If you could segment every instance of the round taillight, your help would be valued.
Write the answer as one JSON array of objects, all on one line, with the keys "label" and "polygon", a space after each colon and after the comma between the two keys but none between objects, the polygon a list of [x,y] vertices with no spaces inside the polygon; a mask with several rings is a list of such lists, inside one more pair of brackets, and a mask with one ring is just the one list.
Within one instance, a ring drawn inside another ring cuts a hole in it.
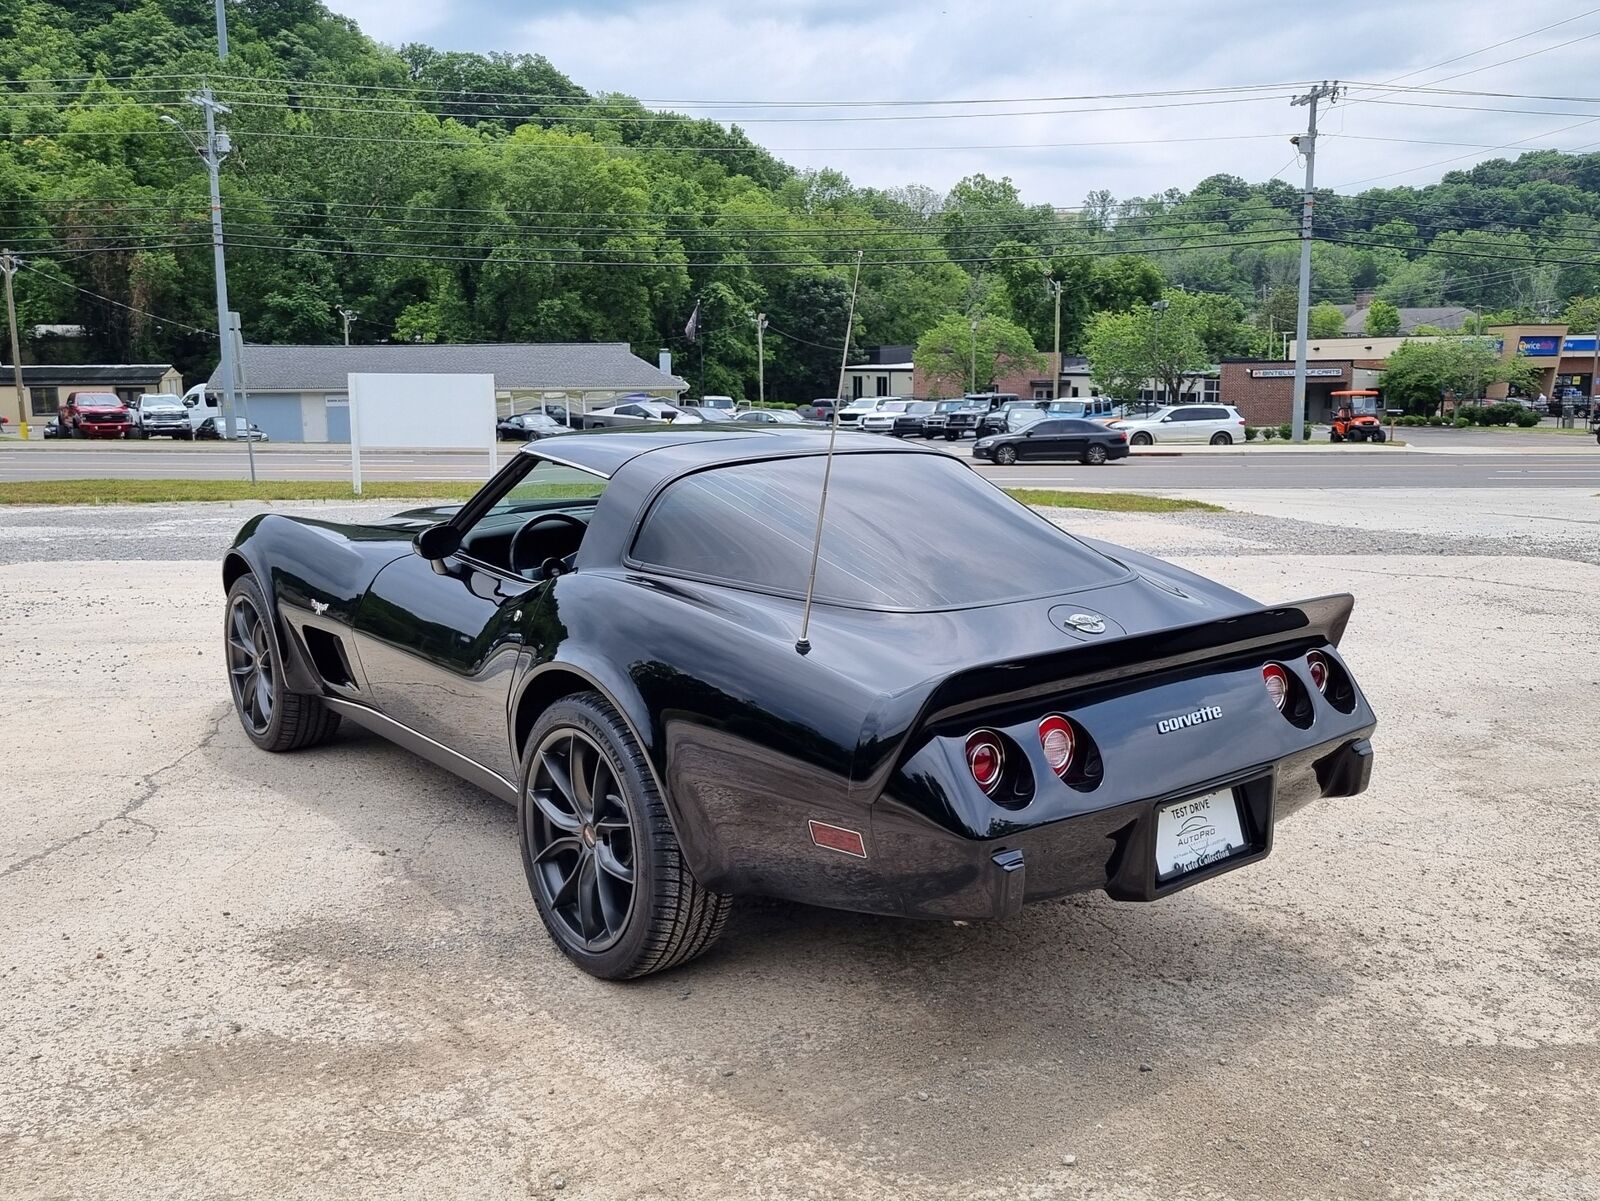
[{"label": "round taillight", "polygon": [[970,772],[975,782],[985,794],[991,794],[999,785],[1004,767],[1004,751],[997,735],[987,730],[980,730],[970,734],[966,742],[966,757]]},{"label": "round taillight", "polygon": [[1262,670],[1263,680],[1269,696],[1278,710],[1283,712],[1287,702],[1289,690],[1289,679],[1287,670],[1279,664],[1269,663]]},{"label": "round taillight", "polygon": [[1038,730],[1044,755],[1052,771],[1059,776],[1065,776],[1072,763],[1075,749],[1075,741],[1070,721],[1059,715],[1049,715],[1040,722]]},{"label": "round taillight", "polygon": [[1325,693],[1329,675],[1329,666],[1326,656],[1317,651],[1307,653],[1306,660],[1309,673],[1313,682],[1319,693]]}]

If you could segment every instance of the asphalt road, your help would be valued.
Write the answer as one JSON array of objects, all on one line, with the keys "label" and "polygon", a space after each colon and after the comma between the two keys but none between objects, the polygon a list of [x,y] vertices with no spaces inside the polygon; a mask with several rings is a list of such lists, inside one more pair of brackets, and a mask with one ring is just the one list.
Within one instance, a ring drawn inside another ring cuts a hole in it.
[{"label": "asphalt road", "polygon": [[[1111,540],[1168,554],[1264,600],[1352,589],[1359,599],[1343,648],[1380,717],[1371,790],[1308,808],[1276,831],[1267,860],[1150,906],[1087,895],[1030,907],[1013,920],[964,926],[874,918],[757,901],[739,906],[719,947],[687,969],[622,986],[579,975],[549,946],[526,895],[512,811],[409,754],[353,729],[313,752],[267,756],[248,744],[226,700],[215,551],[238,506],[159,506],[175,537],[139,543],[103,534],[108,510],[0,511],[0,727],[8,731],[0,820],[0,1198],[141,1201],[181,1197],[529,1201],[823,1201],[1177,1201],[1587,1199],[1600,1195],[1600,885],[1592,724],[1600,566],[1481,550],[1436,532],[1405,554],[1370,553],[1376,539],[1238,514],[1072,515]],[[208,561],[174,562],[200,519]],[[1306,489],[1257,497],[1270,509],[1302,505]],[[1471,505],[1445,493],[1441,518]]]},{"label": "asphalt road", "polygon": [[[1350,446],[1291,451],[1241,447],[1230,453],[1216,453],[1210,448],[1182,448],[1183,454],[1139,455],[1104,468],[1026,463],[1009,468],[979,467],[984,474],[1016,486],[1111,488],[1146,491],[1334,486],[1349,488],[1409,488],[1600,487],[1600,449],[1591,438],[1505,433],[1404,431],[1415,449]],[[244,478],[248,471],[245,449],[214,444],[67,444],[61,445],[0,445],[0,481],[84,478]],[[368,481],[481,480],[489,473],[487,456],[475,452],[367,452],[363,456],[363,474]],[[333,447],[304,448],[276,445],[257,449],[256,466],[259,478],[349,480],[349,452]],[[970,442],[950,449],[962,457],[970,455]],[[504,444],[501,459],[517,447]]]}]

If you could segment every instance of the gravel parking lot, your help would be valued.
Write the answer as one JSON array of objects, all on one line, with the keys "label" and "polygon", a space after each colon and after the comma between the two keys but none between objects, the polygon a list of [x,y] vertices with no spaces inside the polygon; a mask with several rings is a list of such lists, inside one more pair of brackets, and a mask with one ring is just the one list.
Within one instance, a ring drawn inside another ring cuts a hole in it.
[{"label": "gravel parking lot", "polygon": [[1600,850],[1595,783],[1600,777],[1600,555],[1591,539],[1559,535],[1336,528],[1261,493],[1257,514],[1060,514],[1075,529],[1170,555],[1267,601],[1349,589],[1359,598],[1344,648],[1380,717],[1374,787],[1358,798],[1315,805],[1281,828],[1267,861],[1148,907],[1085,896],[1033,907],[1009,923],[955,927],[754,903],[738,909],[720,946],[690,968],[622,987],[580,976],[549,945],[525,892],[510,810],[442,772],[355,730],[323,750],[272,758],[250,747],[231,712],[222,675],[217,556],[250,506],[0,512],[0,725],[6,745],[0,805],[0,1196],[8,1198],[751,1198],[1590,1198],[1600,1193]]}]

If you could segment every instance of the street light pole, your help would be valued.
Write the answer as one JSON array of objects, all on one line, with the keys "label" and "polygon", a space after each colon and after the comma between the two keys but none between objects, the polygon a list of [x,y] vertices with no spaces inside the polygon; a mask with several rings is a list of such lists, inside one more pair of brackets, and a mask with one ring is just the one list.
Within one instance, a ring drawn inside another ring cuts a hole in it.
[{"label": "street light pole", "polygon": [[768,324],[767,314],[763,313],[758,313],[755,318],[758,349],[758,401],[764,407],[765,400],[764,381],[764,331]]},{"label": "street light pole", "polygon": [[25,441],[28,436],[29,402],[23,386],[22,370],[20,360],[20,349],[14,299],[13,278],[18,266],[18,261],[15,255],[8,249],[0,252],[0,271],[4,272],[7,313],[14,382],[18,400],[19,432]]},{"label": "street light pole", "polygon": [[971,336],[969,374],[969,393],[976,393],[976,336],[979,326],[979,319],[974,317],[969,320]]},{"label": "street light pole", "polygon": [[343,343],[347,348],[350,344],[350,325],[359,315],[356,311],[340,306],[337,310],[342,319],[343,325]]},{"label": "street light pole", "polygon": [[1305,183],[1303,196],[1296,328],[1297,340],[1291,421],[1293,443],[1302,442],[1306,415],[1306,386],[1308,319],[1310,297],[1311,251],[1313,228],[1315,146],[1317,135],[1317,107],[1320,99],[1335,100],[1340,92],[1338,84],[1323,82],[1304,95],[1292,99],[1293,106],[1308,105],[1308,126],[1306,134],[1290,139],[1305,157]]},{"label": "street light pole", "polygon": [[1062,281],[1047,277],[1046,281],[1047,287],[1054,293],[1054,347],[1055,377],[1052,382],[1051,395],[1053,399],[1059,399],[1059,393],[1062,365],[1060,339],[1061,321]]},{"label": "street light pole", "polygon": [[1151,306],[1154,316],[1154,340],[1152,362],[1155,383],[1162,384],[1160,334],[1162,315],[1169,305],[1168,301],[1162,299],[1152,302]]}]

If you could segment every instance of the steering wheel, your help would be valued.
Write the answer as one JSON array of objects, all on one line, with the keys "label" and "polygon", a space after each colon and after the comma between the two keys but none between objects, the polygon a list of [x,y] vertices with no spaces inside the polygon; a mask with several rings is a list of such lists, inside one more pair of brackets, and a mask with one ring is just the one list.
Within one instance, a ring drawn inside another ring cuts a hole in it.
[{"label": "steering wheel", "polygon": [[[518,574],[529,574],[523,563],[523,555],[526,550],[525,539],[529,532],[547,523],[565,524],[580,531],[580,535],[587,530],[587,522],[568,513],[552,512],[536,516],[524,524],[511,539],[508,556],[511,569]],[[541,575],[547,578],[560,574],[569,569],[564,560],[550,556],[539,564]]]}]

